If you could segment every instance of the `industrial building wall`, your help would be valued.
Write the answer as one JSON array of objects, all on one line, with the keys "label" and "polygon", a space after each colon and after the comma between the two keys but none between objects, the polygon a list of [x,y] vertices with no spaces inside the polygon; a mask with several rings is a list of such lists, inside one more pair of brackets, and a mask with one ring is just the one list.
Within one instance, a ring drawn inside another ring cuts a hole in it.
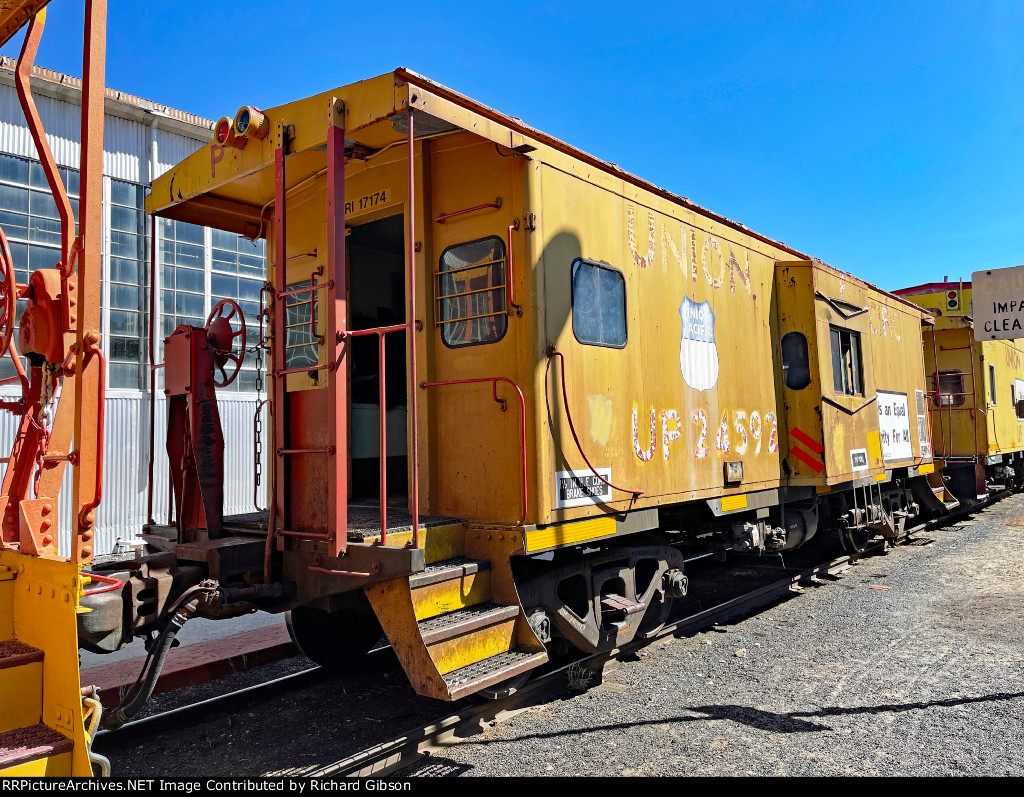
[{"label": "industrial building wall", "polygon": [[[103,503],[98,508],[96,550],[98,556],[113,552],[119,540],[127,541],[139,534],[147,520],[150,396],[146,389],[111,389],[107,390]],[[155,125],[124,116],[141,116],[139,108],[127,109],[123,117],[108,99],[105,121],[104,172],[108,185],[118,180],[143,186],[210,140],[210,129],[196,124],[193,136],[162,129],[159,117]],[[225,510],[226,514],[250,512],[254,510],[254,413],[262,396],[244,390],[241,377],[232,390],[219,391],[221,419],[225,438]],[[57,99],[37,92],[35,98],[57,165],[78,169],[80,152],[80,107],[76,101]],[[9,74],[0,74],[0,154],[34,160],[38,158]],[[166,404],[158,383],[155,432],[154,520],[166,523],[168,512],[168,464],[165,449]],[[109,296],[111,248],[110,187],[105,190],[104,301],[104,347],[110,352]],[[67,556],[70,548],[72,488],[69,468],[60,495],[60,553]],[[211,272],[215,279],[218,269],[216,243],[205,234],[206,310],[222,296],[211,294]],[[9,453],[17,428],[17,417],[0,411],[0,457]],[[148,385],[145,332],[140,330],[143,341],[141,385]],[[8,385],[0,388],[0,396],[17,395],[18,389]],[[159,310],[162,319],[175,323],[175,316]],[[265,506],[265,482],[260,491],[259,506]],[[148,270],[148,253],[137,260]],[[162,280],[158,280],[159,297],[165,298]],[[269,430],[264,409],[263,428]],[[162,257],[161,265],[175,266]],[[145,278],[138,287],[145,293]],[[251,372],[244,385],[252,385]],[[0,474],[7,464],[0,463]]]}]

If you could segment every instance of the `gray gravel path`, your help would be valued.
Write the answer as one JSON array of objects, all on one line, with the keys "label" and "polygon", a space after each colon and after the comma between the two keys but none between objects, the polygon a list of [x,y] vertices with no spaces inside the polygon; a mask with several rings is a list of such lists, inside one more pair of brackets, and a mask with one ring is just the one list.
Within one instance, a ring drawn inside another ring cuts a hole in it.
[{"label": "gray gravel path", "polygon": [[533,707],[474,736],[454,742],[408,774],[437,775],[963,775],[1024,773],[1024,552],[1024,527],[1004,525],[1009,518],[1024,516],[1024,496],[1012,496],[960,525],[927,533],[934,545],[902,548],[863,561],[840,580],[818,587],[736,624],[690,637],[657,642],[641,652],[638,661],[610,663],[587,691],[553,703]]}]

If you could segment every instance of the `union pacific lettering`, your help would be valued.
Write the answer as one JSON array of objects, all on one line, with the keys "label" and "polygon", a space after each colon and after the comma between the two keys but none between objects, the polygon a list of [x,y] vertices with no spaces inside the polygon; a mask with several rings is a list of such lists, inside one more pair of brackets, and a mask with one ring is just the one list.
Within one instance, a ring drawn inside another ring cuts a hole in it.
[{"label": "union pacific lettering", "polygon": [[[750,253],[744,249],[739,249],[744,261],[742,265],[732,246],[707,233],[698,253],[697,231],[677,221],[661,219],[662,271],[668,273],[670,256],[691,281],[697,283],[701,272],[708,286],[715,290],[725,287],[727,280],[730,293],[736,294],[738,282],[751,298],[755,299],[751,278]],[[656,218],[653,212],[647,211],[647,238],[645,251],[641,251],[638,245],[636,207],[627,203],[627,240],[632,261],[638,268],[646,269],[654,265],[658,240]]]}]

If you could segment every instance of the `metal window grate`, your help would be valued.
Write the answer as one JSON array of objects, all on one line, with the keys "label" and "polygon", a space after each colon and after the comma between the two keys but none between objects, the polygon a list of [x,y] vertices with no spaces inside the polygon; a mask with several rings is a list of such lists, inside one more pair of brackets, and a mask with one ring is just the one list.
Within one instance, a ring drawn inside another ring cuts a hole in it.
[{"label": "metal window grate", "polygon": [[492,236],[450,247],[442,253],[435,277],[436,326],[441,328],[443,343],[452,347],[494,342],[504,337],[507,326],[508,287],[506,279],[507,268],[505,243],[499,238]]}]

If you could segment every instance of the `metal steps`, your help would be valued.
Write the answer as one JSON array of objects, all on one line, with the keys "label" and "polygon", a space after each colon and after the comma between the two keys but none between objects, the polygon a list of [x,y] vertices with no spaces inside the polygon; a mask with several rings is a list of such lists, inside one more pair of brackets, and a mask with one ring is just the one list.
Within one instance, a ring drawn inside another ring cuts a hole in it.
[{"label": "metal steps", "polygon": [[543,652],[533,652],[525,650],[509,650],[443,675],[453,700],[463,697],[499,683],[531,670],[547,661],[547,654]]},{"label": "metal steps", "polygon": [[41,723],[6,731],[0,734],[0,776],[8,777],[25,776],[70,776],[72,772],[71,759],[73,748],[72,740]]},{"label": "metal steps", "polygon": [[419,623],[422,639],[428,646],[464,635],[476,630],[514,619],[519,616],[519,606],[499,606],[488,602],[434,617]]},{"label": "metal steps", "polygon": [[71,759],[73,747],[72,740],[42,723],[43,703],[43,671],[44,651],[17,640],[0,641],[0,776],[48,775],[55,776],[70,776],[72,772]]},{"label": "metal steps", "polygon": [[547,655],[528,627],[514,592],[509,595],[515,602],[495,599],[492,589],[492,576],[499,578],[510,574],[493,574],[491,559],[456,556],[427,565],[423,571],[366,591],[397,656],[417,693],[449,701],[455,700],[522,674],[547,661]]}]

